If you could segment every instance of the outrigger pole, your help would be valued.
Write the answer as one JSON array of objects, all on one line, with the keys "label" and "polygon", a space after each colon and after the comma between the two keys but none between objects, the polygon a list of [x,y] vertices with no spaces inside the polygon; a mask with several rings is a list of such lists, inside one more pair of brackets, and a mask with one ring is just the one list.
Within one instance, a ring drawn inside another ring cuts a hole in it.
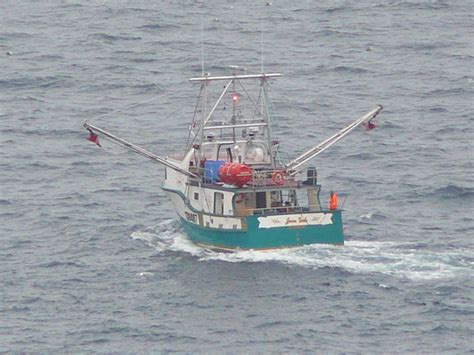
[{"label": "outrigger pole", "polygon": [[88,129],[105,137],[111,141],[132,151],[136,153],[146,157],[152,160],[168,167],[189,177],[195,178],[198,176],[182,168],[171,163],[165,159],[150,152],[125,140],[114,135],[102,129],[92,125],[86,122],[83,126]]},{"label": "outrigger pole", "polygon": [[315,157],[347,135],[357,127],[362,124],[369,122],[379,114],[383,109],[383,105],[378,105],[376,108],[359,118],[346,127],[342,129],[335,134],[318,145],[299,156],[290,162],[285,166],[285,171],[291,175],[295,175],[298,171],[297,168],[304,164],[311,159]]}]

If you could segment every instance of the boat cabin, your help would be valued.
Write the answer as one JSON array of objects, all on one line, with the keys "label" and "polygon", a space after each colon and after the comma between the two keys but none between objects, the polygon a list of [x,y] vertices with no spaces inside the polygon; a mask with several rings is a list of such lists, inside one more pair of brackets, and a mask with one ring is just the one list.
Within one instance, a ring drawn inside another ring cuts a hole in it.
[{"label": "boat cabin", "polygon": [[295,212],[318,211],[322,210],[319,197],[320,187],[317,183],[316,168],[307,169],[307,180],[299,181],[292,177],[285,178],[280,182],[276,183],[272,177],[274,169],[264,168],[254,170],[251,179],[246,185],[239,187],[228,185],[220,181],[212,164],[221,163],[221,161],[211,161],[210,169],[206,170],[197,178],[189,180],[187,196],[192,207],[198,210],[202,210],[215,215],[243,217],[249,215],[264,215]]}]

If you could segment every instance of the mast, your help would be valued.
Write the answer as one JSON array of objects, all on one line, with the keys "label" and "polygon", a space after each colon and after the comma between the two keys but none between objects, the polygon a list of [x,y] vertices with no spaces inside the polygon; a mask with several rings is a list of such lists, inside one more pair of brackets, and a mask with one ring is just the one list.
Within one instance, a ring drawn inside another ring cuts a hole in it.
[{"label": "mast", "polygon": [[199,149],[198,158],[198,162],[200,162],[202,158],[202,143],[204,140],[204,130],[206,114],[207,96],[207,80],[204,80],[201,85],[201,89],[203,97],[202,102],[202,109],[201,107],[202,113],[202,117],[200,121],[200,143],[201,145]]},{"label": "mast", "polygon": [[[226,130],[230,134],[224,138],[232,140],[235,143],[238,139],[238,134],[237,129],[241,129],[262,127],[266,135],[265,144],[268,145],[268,152],[272,166],[275,167],[275,162],[271,159],[272,155],[270,119],[269,109],[267,103],[267,95],[265,87],[269,78],[278,77],[282,75],[280,73],[260,74],[246,74],[244,69],[244,74],[237,74],[235,70],[240,68],[232,66],[234,70],[232,75],[214,76],[205,75],[202,77],[189,78],[189,82],[201,82],[201,88],[200,94],[202,109],[202,116],[199,123],[199,127],[197,132],[201,145],[206,141],[206,131],[213,130]],[[247,99],[254,105],[258,113],[258,117],[252,117],[249,121],[249,117],[245,116],[242,122],[240,116],[237,103],[240,99],[241,94],[237,93],[239,86],[243,91]],[[232,92],[230,116],[219,114],[219,118],[226,116],[228,121],[224,123],[214,122],[213,117],[220,104],[225,100],[225,94]],[[220,94],[216,101],[213,100],[212,107],[207,111],[208,100],[210,85],[214,81],[226,81],[224,87],[220,90]],[[255,102],[252,97],[243,84],[247,80],[260,80],[260,84],[261,102]],[[200,162],[204,153],[201,148],[197,153]]]},{"label": "mast", "polygon": [[275,160],[272,155],[272,136],[270,120],[270,115],[268,107],[268,99],[266,87],[266,80],[264,77],[262,80],[262,104],[264,111],[264,119],[267,124],[266,127],[267,133],[268,149],[268,153],[270,157],[272,168],[275,168],[276,166]]}]

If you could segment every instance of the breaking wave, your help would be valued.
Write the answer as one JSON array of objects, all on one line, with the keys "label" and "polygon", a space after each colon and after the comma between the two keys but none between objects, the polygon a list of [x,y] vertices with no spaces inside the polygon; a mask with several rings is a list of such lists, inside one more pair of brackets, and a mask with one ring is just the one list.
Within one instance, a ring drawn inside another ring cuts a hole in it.
[{"label": "breaking wave", "polygon": [[171,252],[180,252],[188,254],[204,262],[211,261],[222,261],[231,263],[248,262],[254,263],[277,262],[282,264],[316,269],[329,268],[339,269],[356,274],[371,274],[378,273],[417,281],[447,279],[458,277],[466,277],[474,272],[474,252],[464,249],[442,251],[430,251],[427,244],[422,250],[417,243],[402,243],[387,241],[380,242],[351,240],[346,242],[344,246],[322,245],[309,245],[301,247],[266,251],[252,251],[220,252],[200,247],[189,241],[181,228],[178,220],[172,219],[161,222],[156,226],[132,233],[131,238],[142,241],[162,253]]}]

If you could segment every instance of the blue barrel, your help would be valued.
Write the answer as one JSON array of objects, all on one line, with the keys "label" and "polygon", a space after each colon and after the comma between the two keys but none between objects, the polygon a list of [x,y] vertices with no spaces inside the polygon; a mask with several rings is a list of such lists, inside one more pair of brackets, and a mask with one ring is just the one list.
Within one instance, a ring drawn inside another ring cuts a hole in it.
[{"label": "blue barrel", "polygon": [[204,181],[207,183],[215,183],[219,181],[218,173],[219,167],[225,163],[227,161],[221,160],[206,160],[204,164]]}]

